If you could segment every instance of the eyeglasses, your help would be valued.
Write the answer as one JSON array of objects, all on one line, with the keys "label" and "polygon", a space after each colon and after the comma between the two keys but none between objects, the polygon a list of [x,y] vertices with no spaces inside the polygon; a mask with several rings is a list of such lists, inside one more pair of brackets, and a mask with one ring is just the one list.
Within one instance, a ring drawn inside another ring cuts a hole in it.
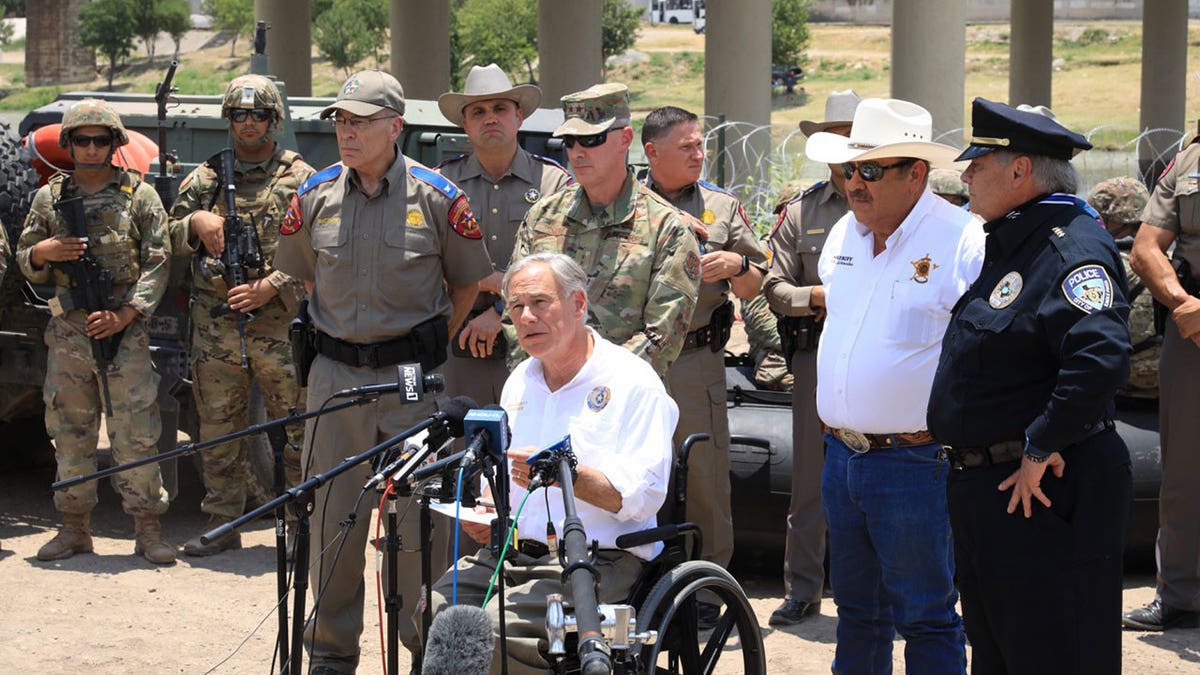
[{"label": "eyeglasses", "polygon": [[571,135],[563,136],[562,138],[564,146],[568,149],[572,149],[576,143],[585,148],[593,148],[598,147],[606,143],[609,133],[618,129],[608,129],[606,131],[590,135],[581,135],[575,136]]},{"label": "eyeglasses", "polygon": [[852,162],[846,162],[841,165],[844,175],[847,180],[851,179],[856,170],[865,182],[876,182],[882,179],[886,171],[890,169],[910,166],[918,160],[912,158],[908,158],[888,165],[883,165],[872,161],[868,161],[856,164]]},{"label": "eyeglasses", "polygon": [[373,123],[382,120],[388,120],[400,117],[399,115],[387,115],[379,117],[335,117],[331,119],[336,128],[344,130],[348,127],[357,132],[364,130]]},{"label": "eyeglasses", "polygon": [[110,135],[98,135],[94,136],[78,135],[74,135],[70,138],[72,146],[83,147],[94,146],[98,148],[108,148],[112,143],[114,138]]},{"label": "eyeglasses", "polygon": [[259,123],[266,122],[272,119],[274,114],[273,110],[259,108],[249,109],[229,109],[228,114],[231,121],[238,123],[244,123],[249,115],[254,121]]}]

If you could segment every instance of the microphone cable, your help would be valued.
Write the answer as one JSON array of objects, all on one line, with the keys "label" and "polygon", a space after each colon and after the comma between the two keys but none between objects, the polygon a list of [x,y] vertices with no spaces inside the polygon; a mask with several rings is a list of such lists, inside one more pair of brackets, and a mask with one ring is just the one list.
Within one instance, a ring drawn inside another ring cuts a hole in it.
[{"label": "microphone cable", "polygon": [[451,561],[452,570],[452,605],[457,605],[458,568],[457,563],[460,554],[459,547],[459,540],[461,536],[461,524],[460,520],[462,489],[464,478],[465,467],[460,465],[457,473],[455,501],[454,536],[453,557]]},{"label": "microphone cable", "polygon": [[489,584],[482,606],[485,610],[489,601],[502,567],[515,530],[521,514],[532,492],[526,491],[509,528],[498,560],[494,571],[491,577]]}]

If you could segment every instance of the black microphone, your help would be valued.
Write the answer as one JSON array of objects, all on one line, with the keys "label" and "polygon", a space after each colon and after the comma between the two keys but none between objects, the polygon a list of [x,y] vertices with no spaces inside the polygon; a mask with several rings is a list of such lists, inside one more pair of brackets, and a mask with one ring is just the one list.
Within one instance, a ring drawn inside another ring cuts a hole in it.
[{"label": "black microphone", "polygon": [[453,605],[440,612],[431,623],[420,672],[424,675],[486,675],[489,671],[495,647],[495,640],[491,620],[486,610],[468,605]]},{"label": "black microphone", "polygon": [[368,385],[340,390],[330,398],[350,398],[388,393],[399,392],[402,403],[417,403],[423,401],[426,393],[438,393],[444,391],[445,387],[443,375],[435,373],[425,375],[419,363],[397,364],[397,382]]},{"label": "black microphone", "polygon": [[464,434],[471,439],[461,463],[461,467],[468,469],[486,453],[498,458],[508,447],[511,440],[507,414],[500,405],[490,404],[484,408],[470,411],[464,421]]},{"label": "black microphone", "polygon": [[444,458],[425,465],[412,472],[408,479],[409,487],[414,487],[426,479],[435,476],[439,475],[445,470],[453,467],[457,467],[467,454],[465,450],[450,455]]},{"label": "black microphone", "polygon": [[[472,399],[464,395],[451,399],[444,409],[437,412],[430,416],[437,421],[431,428],[427,440],[431,444],[436,442],[438,449],[450,437],[456,438],[464,436],[464,420],[468,412],[478,404]],[[388,476],[399,470],[409,459],[411,454],[401,452],[401,456],[379,470],[364,486],[363,490],[368,490],[379,484]]]}]

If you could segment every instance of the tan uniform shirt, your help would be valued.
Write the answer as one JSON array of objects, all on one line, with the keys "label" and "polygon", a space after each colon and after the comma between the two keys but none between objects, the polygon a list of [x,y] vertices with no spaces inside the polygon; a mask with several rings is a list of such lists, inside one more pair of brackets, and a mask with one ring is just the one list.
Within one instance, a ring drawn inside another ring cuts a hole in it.
[{"label": "tan uniform shirt", "polygon": [[[733,194],[703,180],[687,187],[674,199],[668,199],[674,206],[700,220],[708,229],[708,238],[701,248],[701,253],[720,251],[729,251],[746,256],[751,264],[766,272],[766,258],[756,239],[744,210],[739,201]],[[692,331],[709,324],[712,312],[728,299],[732,283],[727,279],[714,282],[701,282],[696,308],[688,330]],[[646,181],[647,186],[665,198],[660,189],[648,174]]]},{"label": "tan uniform shirt", "polygon": [[450,318],[453,305],[442,280],[453,286],[469,285],[490,274],[491,267],[481,234],[462,191],[440,175],[401,154],[396,147],[397,156],[374,195],[365,194],[354,170],[337,163],[313,176],[296,195],[281,226],[281,236],[274,267],[298,279],[314,282],[309,310],[315,328],[333,337],[360,344],[379,342],[407,334],[415,326],[440,314]]},{"label": "tan uniform shirt", "polygon": [[[503,272],[511,259],[517,230],[530,206],[574,182],[568,171],[552,160],[528,152],[519,147],[508,170],[497,182],[484,170],[474,153],[450,158],[434,169],[465,191],[484,236],[484,242],[494,270]],[[498,298],[494,294],[481,292],[476,300],[475,309],[483,309],[494,304]]]},{"label": "tan uniform shirt", "polygon": [[1194,276],[1200,276],[1200,142],[1194,141],[1178,154],[1160,178],[1142,214],[1142,222],[1176,233],[1174,258],[1186,260]]},{"label": "tan uniform shirt", "polygon": [[770,268],[764,286],[764,292],[773,311],[786,316],[807,316],[816,313],[809,305],[813,286],[821,285],[817,264],[828,233],[833,226],[848,210],[848,204],[844,196],[837,192],[832,182],[822,181],[812,186],[790,202],[781,214],[769,237]]}]

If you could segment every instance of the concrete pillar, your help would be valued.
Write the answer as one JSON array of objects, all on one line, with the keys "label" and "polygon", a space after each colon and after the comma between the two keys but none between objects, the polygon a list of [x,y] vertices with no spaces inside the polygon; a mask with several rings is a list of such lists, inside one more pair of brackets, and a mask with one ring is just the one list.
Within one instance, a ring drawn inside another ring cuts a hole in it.
[{"label": "concrete pillar", "polygon": [[705,86],[705,115],[711,118],[723,114],[726,120],[724,148],[709,146],[709,178],[735,189],[768,179],[765,174],[768,164],[761,159],[770,151],[771,74],[771,0],[708,0],[706,5]]},{"label": "concrete pillar", "polygon": [[1015,106],[1019,104],[1052,106],[1052,87],[1053,3],[1045,0],[1011,0],[1009,104]]},{"label": "concrete pillar", "polygon": [[449,0],[391,0],[390,11],[391,33],[391,72],[402,84],[406,98],[433,100],[450,89],[450,56],[449,37],[450,15]]},{"label": "concrete pillar", "polygon": [[1142,57],[1140,129],[1144,132],[1156,129],[1171,129],[1172,133],[1147,134],[1139,143],[1139,166],[1148,185],[1152,188],[1162,170],[1174,155],[1179,132],[1194,134],[1196,130],[1188,127],[1186,120],[1185,94],[1187,73],[1188,29],[1188,0],[1156,0],[1143,3],[1143,36],[1153,36],[1153,40],[1143,38]]},{"label": "concrete pillar", "polygon": [[40,0],[27,3],[27,24],[25,58],[25,78],[27,86],[41,86],[91,81],[96,75],[94,54],[77,44],[79,9],[90,0]]},{"label": "concrete pillar", "polygon": [[914,102],[929,110],[932,116],[934,140],[956,146],[962,144],[962,131],[967,121],[964,117],[965,75],[965,3],[955,0],[896,0],[893,9],[891,92],[893,97]]},{"label": "concrete pillar", "polygon": [[543,107],[558,107],[560,97],[601,82],[603,76],[601,0],[539,0],[538,15],[539,68],[540,84],[543,94]]},{"label": "concrete pillar", "polygon": [[269,58],[271,74],[285,82],[289,96],[312,96],[312,90],[312,21],[310,0],[255,0],[254,6],[256,20],[266,20],[269,26],[266,53]]}]

